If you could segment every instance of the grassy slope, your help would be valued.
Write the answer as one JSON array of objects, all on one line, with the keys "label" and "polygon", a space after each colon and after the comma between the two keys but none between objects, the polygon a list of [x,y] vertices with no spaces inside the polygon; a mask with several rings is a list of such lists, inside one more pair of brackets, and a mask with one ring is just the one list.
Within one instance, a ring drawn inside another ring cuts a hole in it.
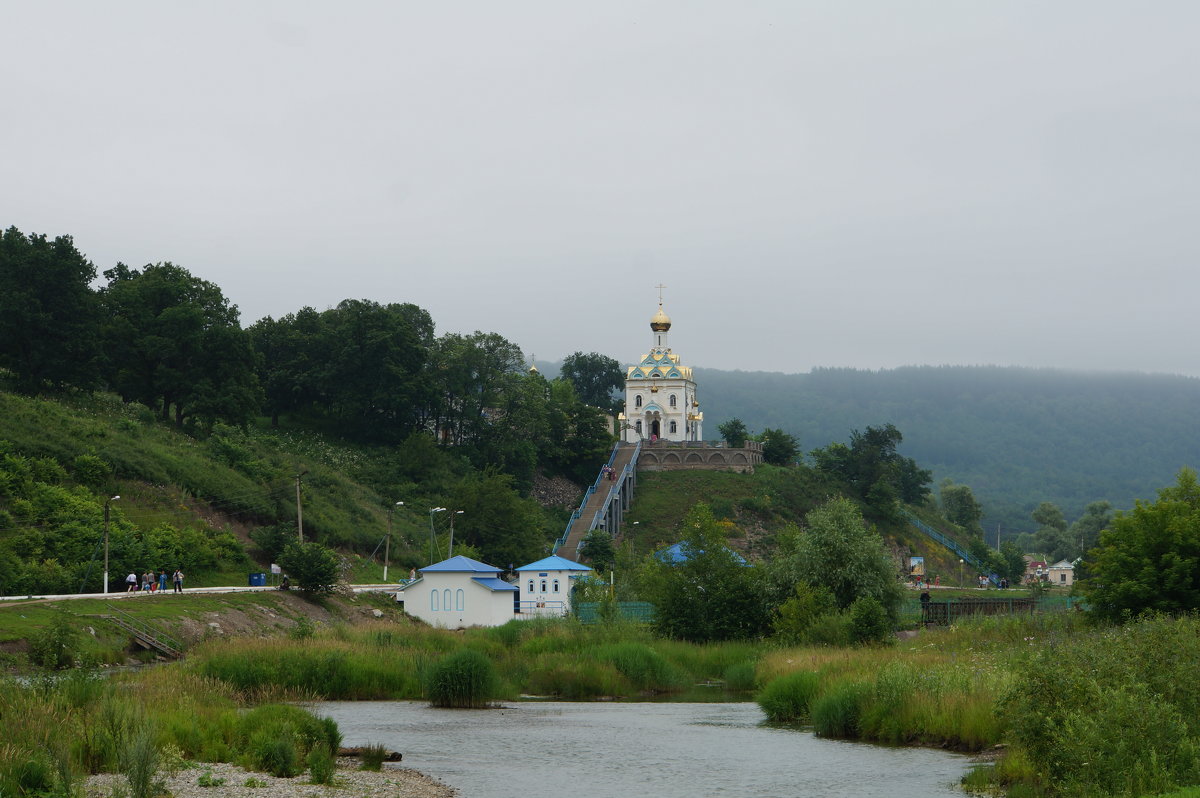
[{"label": "grassy slope", "polygon": [[[145,530],[162,523],[180,527],[198,523],[229,529],[243,539],[253,526],[295,523],[295,473],[305,472],[303,506],[306,537],[370,551],[387,529],[386,502],[370,489],[345,474],[359,453],[349,447],[331,445],[313,436],[256,433],[249,436],[228,427],[203,440],[184,435],[157,421],[144,407],[124,405],[109,395],[77,399],[69,404],[0,393],[0,441],[25,456],[53,458],[73,477],[83,480],[75,465],[78,457],[92,454],[110,465],[112,474],[92,486],[98,498],[119,493],[121,500],[113,503],[113,511]],[[427,518],[415,509],[400,508],[394,515],[393,562],[402,563],[408,553],[404,539],[422,540]],[[189,574],[191,584],[241,584],[246,580],[243,568],[225,574]],[[378,566],[358,563],[355,567],[359,580],[381,577]]]}]

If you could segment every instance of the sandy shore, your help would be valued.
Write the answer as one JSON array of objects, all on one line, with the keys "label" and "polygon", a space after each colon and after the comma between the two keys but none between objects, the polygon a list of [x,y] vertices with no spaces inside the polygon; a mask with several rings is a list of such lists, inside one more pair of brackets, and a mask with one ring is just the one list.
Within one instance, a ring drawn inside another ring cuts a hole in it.
[{"label": "sandy shore", "polygon": [[[338,761],[338,768],[333,785],[309,784],[307,773],[290,779],[274,777],[268,774],[248,772],[234,765],[220,763],[204,764],[169,775],[165,779],[167,793],[175,798],[451,798],[457,794],[451,788],[419,772],[385,762],[380,772],[358,770],[359,760],[341,757]],[[90,777],[86,783],[87,798],[107,798],[112,795],[114,786],[127,792],[127,783],[123,775],[103,774]],[[200,777],[208,772],[213,780],[224,780],[220,786],[204,787],[199,785]],[[252,779],[262,786],[246,786],[247,781]]]}]

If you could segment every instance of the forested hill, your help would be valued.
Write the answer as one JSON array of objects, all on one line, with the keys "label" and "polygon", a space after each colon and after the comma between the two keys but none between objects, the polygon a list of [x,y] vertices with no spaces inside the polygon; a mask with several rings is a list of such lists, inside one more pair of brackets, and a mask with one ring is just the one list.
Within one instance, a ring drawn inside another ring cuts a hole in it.
[{"label": "forested hill", "polygon": [[878,371],[823,369],[800,375],[694,369],[705,414],[705,437],[718,437],[717,426],[730,418],[741,418],[753,433],[775,427],[797,436],[804,451],[847,439],[851,430],[892,422],[904,435],[901,451],[935,473],[936,481],[946,477],[970,486],[985,508],[984,527],[991,536],[1000,522],[1005,530],[1032,531],[1031,510],[1044,500],[1059,504],[1068,518],[1076,518],[1088,502],[1108,499],[1116,508],[1130,508],[1135,498],[1153,498],[1160,487],[1171,483],[1181,466],[1200,467],[1200,380],[1181,376],[1128,373],[1093,373],[1009,367],[921,367]]}]

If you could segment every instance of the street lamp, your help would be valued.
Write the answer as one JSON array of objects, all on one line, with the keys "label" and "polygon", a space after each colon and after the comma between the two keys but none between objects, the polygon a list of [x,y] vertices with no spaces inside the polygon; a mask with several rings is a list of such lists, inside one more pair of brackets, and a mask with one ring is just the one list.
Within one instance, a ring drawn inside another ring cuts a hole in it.
[{"label": "street lamp", "polygon": [[445,507],[435,507],[430,509],[430,558],[429,562],[431,566],[433,563],[435,540],[434,515],[435,513],[447,511]]},{"label": "street lamp", "polygon": [[103,593],[107,595],[109,592],[109,528],[110,506],[111,502],[121,499],[119,495],[115,495],[104,502],[104,562]]},{"label": "street lamp", "polygon": [[389,507],[387,519],[388,523],[387,534],[385,545],[385,561],[383,571],[383,580],[386,584],[388,580],[388,571],[390,551],[390,540],[392,533],[392,516],[394,507],[403,506],[405,502],[399,501]]},{"label": "street lamp", "polygon": [[450,532],[448,557],[453,557],[454,528],[454,519],[456,515],[464,514],[463,510],[452,511],[450,518]]},{"label": "street lamp", "polygon": [[960,558],[960,586],[965,586],[964,571],[964,559]]}]

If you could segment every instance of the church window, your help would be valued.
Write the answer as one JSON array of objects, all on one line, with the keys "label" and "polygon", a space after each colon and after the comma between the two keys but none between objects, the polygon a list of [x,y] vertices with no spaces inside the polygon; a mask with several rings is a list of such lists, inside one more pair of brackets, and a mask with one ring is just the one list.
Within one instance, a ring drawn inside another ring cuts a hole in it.
[{"label": "church window", "polygon": [[439,591],[435,589],[431,591],[431,603],[430,605],[431,611],[439,611]]},{"label": "church window", "polygon": [[670,432],[673,433],[673,434],[677,432],[677,422],[673,420],[673,421],[670,422]]},{"label": "church window", "polygon": [[643,433],[642,432],[642,421],[638,420],[635,425],[636,431],[639,434]]},{"label": "church window", "polygon": [[559,593],[559,580],[555,579],[552,584],[553,592],[555,593]]},{"label": "church window", "polygon": [[458,589],[456,592],[456,611],[464,611],[465,594],[463,589]]},{"label": "church window", "polygon": [[451,611],[453,606],[451,602],[452,601],[450,589],[445,589],[443,595],[443,609],[446,611]]},{"label": "church window", "polygon": [[642,398],[640,395],[636,395],[638,396],[635,396],[635,407],[640,408],[642,405]]},{"label": "church window", "polygon": [[670,407],[675,408],[677,405],[677,398],[675,394],[671,394],[669,400]]},{"label": "church window", "polygon": [[547,584],[546,580],[542,579],[540,584],[541,592],[542,593],[544,594],[547,590]]},{"label": "church window", "polygon": [[534,591],[534,580],[530,579],[528,582],[528,593],[533,595]]}]

